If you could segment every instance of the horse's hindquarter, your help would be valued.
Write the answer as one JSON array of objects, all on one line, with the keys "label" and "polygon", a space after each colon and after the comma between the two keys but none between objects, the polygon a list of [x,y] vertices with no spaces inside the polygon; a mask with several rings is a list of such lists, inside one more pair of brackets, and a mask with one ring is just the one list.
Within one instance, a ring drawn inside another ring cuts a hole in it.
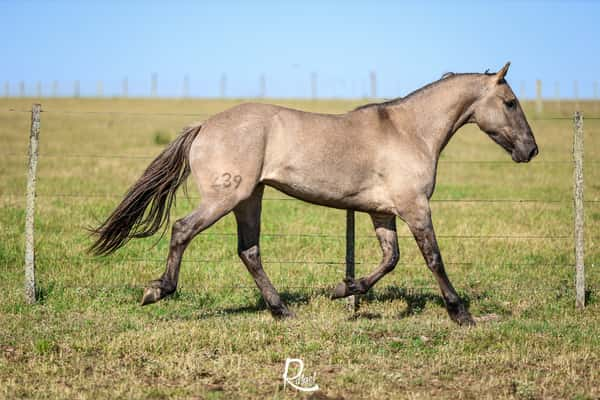
[{"label": "horse's hindquarter", "polygon": [[229,198],[242,200],[250,195],[258,182],[261,174],[264,161],[266,137],[266,132],[273,115],[277,113],[279,107],[263,104],[243,104],[227,110],[210,118],[202,124],[202,128],[192,145],[189,156],[191,169],[202,197]]}]

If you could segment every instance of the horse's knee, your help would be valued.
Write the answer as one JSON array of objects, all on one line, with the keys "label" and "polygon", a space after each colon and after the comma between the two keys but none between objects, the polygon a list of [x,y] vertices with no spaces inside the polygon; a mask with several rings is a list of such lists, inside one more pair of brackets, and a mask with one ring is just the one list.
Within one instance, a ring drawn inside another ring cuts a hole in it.
[{"label": "horse's knee", "polygon": [[260,254],[259,247],[255,245],[247,249],[238,248],[238,255],[241,259],[246,265],[255,266],[260,265]]}]

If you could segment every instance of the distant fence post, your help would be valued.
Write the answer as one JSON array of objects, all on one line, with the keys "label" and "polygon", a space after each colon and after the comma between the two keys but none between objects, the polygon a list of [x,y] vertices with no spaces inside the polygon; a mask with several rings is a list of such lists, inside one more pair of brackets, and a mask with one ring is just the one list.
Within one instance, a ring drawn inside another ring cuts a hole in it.
[{"label": "distant fence post", "polygon": [[520,86],[520,96],[519,96],[521,99],[525,99],[526,97],[526,85],[524,81],[521,81]]},{"label": "distant fence post", "polygon": [[317,91],[318,79],[317,74],[316,72],[312,72],[310,76],[311,86],[311,97],[314,101],[317,97]]},{"label": "distant fence post", "polygon": [[226,94],[227,78],[227,76],[224,72],[221,76],[220,83],[220,96],[221,98],[225,98]]},{"label": "distant fence post", "polygon": [[543,111],[542,92],[542,81],[538,79],[537,81],[536,79],[536,114],[541,115]]},{"label": "distant fence post", "polygon": [[41,104],[34,104],[32,108],[29,150],[29,157],[26,200],[25,235],[25,296],[27,303],[31,304],[35,302],[36,298],[35,277],[35,258],[34,235],[35,199],[36,174],[38,155],[38,141],[40,130],[40,120]]},{"label": "distant fence post", "polygon": [[371,71],[370,74],[370,82],[371,98],[376,98],[377,96],[377,82],[376,73],[375,71]]},{"label": "distant fence post", "polygon": [[97,91],[97,97],[102,98],[104,95],[103,85],[103,81],[102,80],[98,80],[100,81],[97,81],[97,88],[96,93]]},{"label": "distant fence post", "polygon": [[158,78],[158,74],[156,73],[152,73],[151,78],[151,97],[155,97],[157,96]]},{"label": "distant fence post", "polygon": [[555,100],[557,104],[557,111],[559,115],[561,112],[561,104],[560,89],[560,85],[558,81],[556,82],[555,83]]},{"label": "distant fence post", "polygon": [[574,135],[573,148],[574,170],[574,232],[575,254],[576,280],[575,284],[576,288],[576,308],[585,308],[585,278],[584,255],[584,189],[583,166],[584,141],[583,132],[583,115],[579,112],[575,112],[574,119]]},{"label": "distant fence post", "polygon": [[259,78],[259,98],[263,98],[266,97],[266,79],[265,74],[261,74]]},{"label": "distant fence post", "polygon": [[594,114],[598,114],[598,83],[599,82],[595,81],[593,83],[593,92]]},{"label": "distant fence post", "polygon": [[188,98],[190,94],[190,79],[188,74],[185,74],[183,80],[183,87],[182,94],[183,98]]},{"label": "distant fence post", "polygon": [[[346,219],[346,278],[355,279],[355,212],[352,210],[347,210]],[[356,312],[359,307],[359,296],[352,296],[348,297],[348,306],[351,311]]]}]

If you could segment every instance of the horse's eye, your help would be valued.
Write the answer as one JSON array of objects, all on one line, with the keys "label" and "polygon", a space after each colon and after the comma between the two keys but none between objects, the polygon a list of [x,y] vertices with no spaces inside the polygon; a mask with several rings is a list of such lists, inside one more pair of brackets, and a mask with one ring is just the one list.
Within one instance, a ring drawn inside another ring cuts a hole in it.
[{"label": "horse's eye", "polygon": [[514,100],[507,100],[509,101],[505,101],[505,103],[506,107],[510,109],[514,109],[516,106],[516,101]]}]

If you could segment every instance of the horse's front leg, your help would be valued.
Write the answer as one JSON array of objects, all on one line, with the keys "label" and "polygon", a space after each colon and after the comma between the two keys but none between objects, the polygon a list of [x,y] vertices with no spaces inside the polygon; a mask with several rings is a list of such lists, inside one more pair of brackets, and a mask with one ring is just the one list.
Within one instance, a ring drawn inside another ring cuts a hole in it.
[{"label": "horse's front leg", "polygon": [[460,325],[476,325],[473,319],[451,283],[446,273],[440,251],[437,242],[431,218],[431,214],[428,202],[426,204],[410,211],[410,215],[405,220],[415,238],[418,245],[429,268],[433,273],[440,287],[447,311],[451,319]]},{"label": "horse's front leg", "polygon": [[399,253],[395,219],[396,215],[390,215],[371,213],[372,222],[382,251],[382,259],[377,269],[367,276],[359,279],[346,278],[344,281],[337,285],[332,296],[333,299],[356,295],[364,294],[379,280],[394,269],[399,259]]}]

